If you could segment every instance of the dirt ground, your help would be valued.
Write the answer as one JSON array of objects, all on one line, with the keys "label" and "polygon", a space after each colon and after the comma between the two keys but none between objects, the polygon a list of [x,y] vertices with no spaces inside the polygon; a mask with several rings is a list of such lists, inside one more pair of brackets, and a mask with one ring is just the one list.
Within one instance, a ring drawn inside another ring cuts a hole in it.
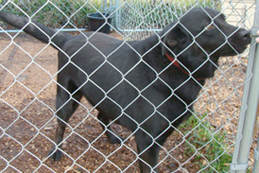
[{"label": "dirt ground", "polygon": [[[108,142],[96,117],[98,112],[88,103],[86,99],[83,99],[79,108],[74,114],[71,119],[65,133],[65,140],[63,147],[64,156],[60,162],[54,162],[49,159],[48,154],[52,146],[56,124],[55,113],[55,100],[57,65],[57,51],[51,47],[46,45],[23,33],[19,33],[13,40],[5,34],[0,34],[1,41],[0,48],[0,90],[1,94],[0,103],[0,169],[7,173],[14,172],[49,172],[53,171],[58,172],[80,173],[87,172],[139,172],[134,138],[128,130],[118,125],[113,126],[115,132],[128,139],[124,145],[112,144]],[[233,142],[236,129],[242,95],[243,83],[244,82],[247,58],[222,58],[220,64],[220,68],[217,72],[215,78],[208,80],[204,89],[197,100],[195,107],[196,111],[201,115],[207,114],[206,120],[217,129],[223,129],[227,131],[229,143],[229,151],[233,151]],[[183,154],[188,142],[180,131],[176,131],[169,138],[161,151],[160,157],[159,172],[171,172],[176,169],[179,172],[196,172],[199,164],[194,162],[197,153],[190,157]]]}]

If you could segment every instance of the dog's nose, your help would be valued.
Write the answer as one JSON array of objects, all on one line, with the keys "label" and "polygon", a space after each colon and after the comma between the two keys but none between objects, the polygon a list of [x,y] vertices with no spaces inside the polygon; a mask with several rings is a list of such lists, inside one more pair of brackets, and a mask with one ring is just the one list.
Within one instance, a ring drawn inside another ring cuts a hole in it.
[{"label": "dog's nose", "polygon": [[235,34],[231,36],[229,40],[231,44],[239,46],[241,45],[245,45],[250,44],[251,40],[250,31],[249,31],[245,29],[242,28],[238,30]]},{"label": "dog's nose", "polygon": [[247,43],[250,43],[251,41],[250,31],[243,29],[241,29],[239,35],[240,33],[240,37],[242,40],[243,41]]}]

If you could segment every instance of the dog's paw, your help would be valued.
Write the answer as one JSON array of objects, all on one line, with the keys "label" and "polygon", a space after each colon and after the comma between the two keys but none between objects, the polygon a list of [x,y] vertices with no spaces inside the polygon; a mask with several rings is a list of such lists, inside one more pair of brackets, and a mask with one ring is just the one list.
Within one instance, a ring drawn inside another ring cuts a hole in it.
[{"label": "dog's paw", "polygon": [[57,151],[53,150],[49,153],[51,160],[56,161],[60,161],[62,157],[62,152],[59,150],[55,150]]}]

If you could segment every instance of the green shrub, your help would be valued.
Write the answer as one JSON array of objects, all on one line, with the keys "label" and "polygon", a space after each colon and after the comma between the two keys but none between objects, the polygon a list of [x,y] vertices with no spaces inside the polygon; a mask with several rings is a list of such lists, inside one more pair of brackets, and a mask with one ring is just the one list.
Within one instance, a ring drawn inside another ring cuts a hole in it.
[{"label": "green shrub", "polygon": [[[102,11],[101,9],[102,7],[101,0],[57,0],[53,0],[50,2],[46,2],[46,0],[12,0],[16,5],[11,4],[13,3],[8,3],[4,10],[12,13],[20,15],[24,15],[21,9],[30,16],[34,16],[33,19],[46,25],[53,28],[60,28],[66,24],[65,28],[74,28],[69,23],[79,28],[83,28],[87,23],[87,14],[98,11]],[[141,22],[146,24],[150,26],[150,28],[162,28],[166,25],[174,20],[184,12],[193,6],[201,6],[212,7],[216,8],[219,0],[197,0],[199,1],[191,0],[186,1],[184,0],[178,0],[164,1],[162,4],[160,0],[127,0],[128,6],[133,7],[127,11],[122,21],[121,20],[122,25],[129,25],[133,27]],[[6,4],[6,0],[1,3]],[[146,28],[145,24],[142,28]],[[160,22],[164,20],[166,22]],[[124,2],[123,0],[120,1]],[[130,24],[126,23],[129,22]],[[109,8],[109,2],[108,5]]]},{"label": "green shrub", "polygon": [[[34,0],[28,1],[18,0],[14,0],[15,5],[8,3],[4,10],[18,15],[24,15],[23,11],[30,16],[33,16],[33,20],[35,20],[53,28],[59,28],[68,23],[68,21],[74,25],[80,28],[85,26],[87,22],[87,14],[101,9],[101,5],[98,0],[92,0],[88,2],[84,0],[76,0],[78,1],[70,0],[53,0],[47,3],[46,0]],[[68,26],[69,28],[72,26]]]}]

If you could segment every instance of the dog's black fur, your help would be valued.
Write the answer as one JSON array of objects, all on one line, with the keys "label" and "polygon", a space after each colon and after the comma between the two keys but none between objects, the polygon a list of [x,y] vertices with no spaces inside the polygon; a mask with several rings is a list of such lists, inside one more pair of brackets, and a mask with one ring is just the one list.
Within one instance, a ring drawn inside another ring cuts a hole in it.
[{"label": "dog's black fur", "polygon": [[[205,79],[213,76],[218,64],[219,56],[231,56],[243,52],[250,41],[249,32],[226,23],[224,16],[217,11],[209,8],[195,8],[186,13],[180,20],[169,25],[161,32],[141,41],[125,42],[101,33],[88,32],[75,36],[53,30],[37,22],[31,22],[26,18],[13,15],[0,11],[0,18],[6,22],[18,28],[22,28],[27,33],[46,43],[49,43],[58,50],[59,66],[57,97],[56,105],[57,105],[58,124],[55,141],[60,149],[66,124],[77,107],[82,96],[86,97],[90,103],[96,107],[99,111],[98,117],[111,143],[121,143],[121,138],[112,134],[109,125],[110,120],[114,120],[134,132],[135,138],[140,159],[140,168],[142,173],[156,170],[160,146],[164,143],[175,127],[191,115],[193,108],[193,103],[202,87]],[[51,158],[55,160],[61,160],[61,151],[54,146]],[[165,55],[169,54],[179,60],[182,69],[177,68]],[[183,74],[183,69],[191,74],[189,75]]]}]

